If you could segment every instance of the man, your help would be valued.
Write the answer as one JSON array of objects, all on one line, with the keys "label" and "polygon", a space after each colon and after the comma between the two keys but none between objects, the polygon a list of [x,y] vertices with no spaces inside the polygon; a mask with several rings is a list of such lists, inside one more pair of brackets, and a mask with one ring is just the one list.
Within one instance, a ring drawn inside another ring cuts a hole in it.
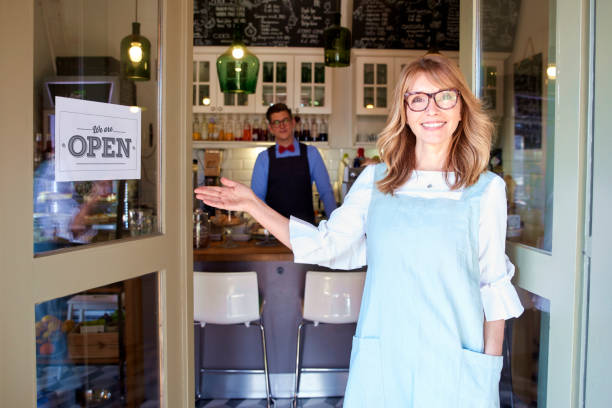
[{"label": "man", "polygon": [[315,182],[328,217],[335,208],[336,204],[328,173],[318,150],[314,147],[303,144],[294,139],[293,133],[295,122],[290,110],[285,104],[279,103],[270,107],[266,114],[269,130],[275,137],[276,145],[269,148],[258,155],[255,163],[252,177],[251,188],[257,196],[281,214],[287,217],[292,215],[314,224],[314,213],[312,195],[312,182]]}]

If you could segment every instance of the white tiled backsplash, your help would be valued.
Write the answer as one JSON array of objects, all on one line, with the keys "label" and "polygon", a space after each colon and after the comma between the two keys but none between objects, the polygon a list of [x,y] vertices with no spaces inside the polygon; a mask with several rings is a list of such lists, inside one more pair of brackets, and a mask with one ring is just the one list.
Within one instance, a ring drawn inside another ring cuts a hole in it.
[{"label": "white tiled backsplash", "polygon": [[[266,147],[253,147],[251,148],[241,148],[223,149],[221,171],[222,176],[250,186],[252,172],[257,155],[266,149]],[[331,183],[336,193],[341,181],[338,174],[340,161],[343,155],[347,153],[351,163],[356,154],[358,149],[334,149],[317,147],[326,165],[330,178]],[[370,157],[376,154],[375,149],[366,149],[366,156]],[[316,191],[316,187],[313,183],[313,190]],[[196,158],[196,151],[194,151],[194,158]]]}]

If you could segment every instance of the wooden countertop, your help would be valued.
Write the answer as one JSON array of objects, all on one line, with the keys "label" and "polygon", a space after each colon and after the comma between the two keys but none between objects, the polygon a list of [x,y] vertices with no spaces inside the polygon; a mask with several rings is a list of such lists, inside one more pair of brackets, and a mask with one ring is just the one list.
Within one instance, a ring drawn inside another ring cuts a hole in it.
[{"label": "wooden countertop", "polygon": [[276,240],[277,245],[267,246],[262,246],[256,245],[256,240],[251,240],[244,242],[235,241],[238,247],[234,248],[222,248],[223,241],[211,241],[208,247],[203,249],[193,249],[194,262],[211,262],[224,261],[228,262],[245,261],[293,261],[293,253],[285,246]]}]

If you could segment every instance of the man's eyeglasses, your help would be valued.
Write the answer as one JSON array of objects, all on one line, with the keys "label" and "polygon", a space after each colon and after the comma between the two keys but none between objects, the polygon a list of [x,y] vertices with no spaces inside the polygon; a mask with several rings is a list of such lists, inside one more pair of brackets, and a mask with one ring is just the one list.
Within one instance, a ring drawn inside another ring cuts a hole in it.
[{"label": "man's eyeglasses", "polygon": [[281,120],[275,120],[270,122],[271,126],[273,127],[286,126],[290,123],[291,119],[292,118],[285,118]]},{"label": "man's eyeglasses", "polygon": [[448,110],[455,107],[459,99],[460,91],[455,89],[445,89],[433,93],[419,92],[408,92],[404,94],[405,101],[410,110],[417,112],[421,112],[427,109],[429,105],[430,99],[433,99],[437,107],[443,110]]}]

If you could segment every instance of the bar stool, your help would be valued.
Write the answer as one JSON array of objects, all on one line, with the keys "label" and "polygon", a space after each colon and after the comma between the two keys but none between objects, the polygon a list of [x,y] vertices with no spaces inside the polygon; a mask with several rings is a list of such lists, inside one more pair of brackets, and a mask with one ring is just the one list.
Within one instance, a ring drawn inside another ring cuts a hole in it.
[{"label": "bar stool", "polygon": [[356,323],[358,318],[366,272],[323,272],[307,271],[305,281],[303,317],[298,327],[297,337],[296,366],[293,404],[296,408],[299,389],[299,378],[302,370],[300,352],[302,328],[307,324],[311,324],[316,327],[321,323],[336,324]]},{"label": "bar stool", "polygon": [[[200,323],[202,329],[207,324],[217,324],[221,325],[244,324],[247,328],[252,324],[259,326],[261,335],[267,402],[267,407],[271,407],[270,387],[264,327],[259,306],[257,274],[252,272],[194,272],[194,320]],[[234,373],[238,370],[228,370]]]}]

